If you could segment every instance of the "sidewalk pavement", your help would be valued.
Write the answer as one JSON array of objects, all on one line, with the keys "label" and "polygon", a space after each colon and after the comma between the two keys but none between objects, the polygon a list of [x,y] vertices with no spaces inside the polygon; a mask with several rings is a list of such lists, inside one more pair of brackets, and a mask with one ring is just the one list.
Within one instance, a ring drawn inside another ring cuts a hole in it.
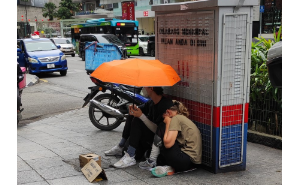
[{"label": "sidewalk pavement", "polygon": [[120,159],[119,157],[109,157],[104,155],[104,151],[108,150],[114,146],[120,141],[124,123],[123,123],[116,129],[112,131],[102,131],[93,126],[88,116],[88,107],[70,111],[28,124],[18,126],[17,133],[17,165],[18,173],[17,178],[18,184],[35,185],[81,185],[90,184],[80,170],[78,158],[80,154],[94,153],[100,155],[102,162],[101,166],[105,170],[108,180],[92,183],[95,184],[124,184],[128,185],[153,184],[223,184],[227,185],[238,184],[260,184],[264,185],[271,184],[282,184],[282,151],[280,150],[261,145],[248,142],[247,147],[246,169],[245,171],[214,174],[203,169],[198,169],[194,171],[160,178],[156,178],[148,171],[140,169],[137,164],[133,166],[123,169],[117,169],[110,166]]}]

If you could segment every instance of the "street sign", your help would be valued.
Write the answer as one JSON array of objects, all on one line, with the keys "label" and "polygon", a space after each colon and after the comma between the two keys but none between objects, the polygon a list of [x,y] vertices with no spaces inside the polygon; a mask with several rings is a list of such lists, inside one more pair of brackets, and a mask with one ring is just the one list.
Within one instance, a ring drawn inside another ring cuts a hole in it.
[{"label": "street sign", "polygon": [[143,13],[144,17],[148,17],[148,11],[143,11]]},{"label": "street sign", "polygon": [[260,8],[260,13],[264,13],[265,6],[263,5],[261,5]]}]

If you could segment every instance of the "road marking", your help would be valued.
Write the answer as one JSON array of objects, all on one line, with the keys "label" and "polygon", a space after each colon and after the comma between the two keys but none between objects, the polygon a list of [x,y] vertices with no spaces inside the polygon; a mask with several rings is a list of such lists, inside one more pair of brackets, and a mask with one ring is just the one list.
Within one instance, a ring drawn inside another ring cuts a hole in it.
[{"label": "road marking", "polygon": [[44,82],[49,82],[47,80],[43,79],[38,79]]}]

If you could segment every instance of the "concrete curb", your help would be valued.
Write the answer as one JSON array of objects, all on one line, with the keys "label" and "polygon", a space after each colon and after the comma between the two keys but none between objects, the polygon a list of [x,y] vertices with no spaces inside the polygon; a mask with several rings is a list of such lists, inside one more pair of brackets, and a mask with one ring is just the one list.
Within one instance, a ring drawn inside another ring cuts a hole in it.
[{"label": "concrete curb", "polygon": [[32,86],[38,83],[39,83],[39,78],[35,75],[30,74],[26,74],[26,87]]},{"label": "concrete curb", "polygon": [[255,143],[267,146],[278,149],[282,150],[282,138],[278,136],[268,135],[270,134],[261,133],[256,131],[248,130],[247,137],[247,141],[254,143]]}]

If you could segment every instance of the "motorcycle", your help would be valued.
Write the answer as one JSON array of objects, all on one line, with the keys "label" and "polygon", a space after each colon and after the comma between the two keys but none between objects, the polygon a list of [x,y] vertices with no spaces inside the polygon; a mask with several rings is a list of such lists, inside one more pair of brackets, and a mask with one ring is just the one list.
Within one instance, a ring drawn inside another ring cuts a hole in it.
[{"label": "motorcycle", "polygon": [[[142,88],[133,87],[120,84],[110,83],[103,82],[95,78],[89,77],[96,86],[88,87],[91,91],[83,100],[85,101],[82,107],[85,107],[90,101],[89,112],[89,117],[93,125],[99,129],[103,130],[108,131],[112,130],[118,127],[122,122],[126,121],[128,114],[128,107],[131,103],[138,106],[143,104],[150,100],[140,94],[142,89]],[[104,94],[97,95],[99,91],[103,92]],[[110,93],[105,93],[106,91],[110,91]]]}]

